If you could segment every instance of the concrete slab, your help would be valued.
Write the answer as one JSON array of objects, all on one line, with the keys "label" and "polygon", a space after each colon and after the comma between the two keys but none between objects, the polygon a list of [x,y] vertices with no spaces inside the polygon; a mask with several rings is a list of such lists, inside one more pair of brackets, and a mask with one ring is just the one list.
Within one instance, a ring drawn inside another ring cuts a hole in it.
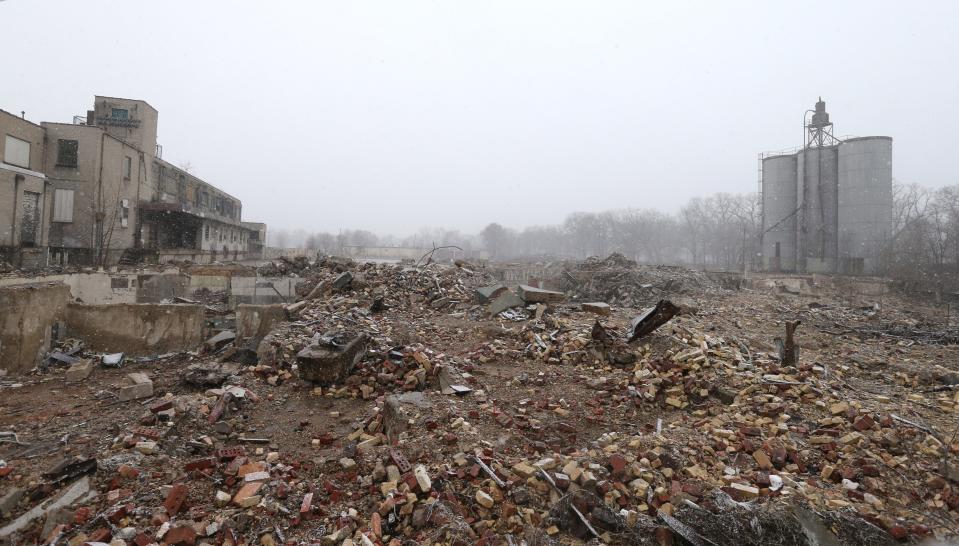
[{"label": "concrete slab", "polygon": [[91,375],[93,368],[93,361],[86,359],[74,363],[66,372],[65,377],[66,382],[78,382],[85,379]]},{"label": "concrete slab", "polygon": [[504,311],[514,307],[520,307],[524,305],[523,300],[518,296],[509,290],[502,291],[489,305],[488,308],[489,313],[494,316]]},{"label": "concrete slab", "polygon": [[353,368],[364,356],[369,342],[369,336],[361,334],[351,340],[347,345],[340,347],[321,345],[312,345],[304,348],[297,355],[297,360],[300,376],[305,380],[324,385],[334,384],[343,381],[351,372]]},{"label": "concrete slab", "polygon": [[518,290],[519,295],[526,303],[555,303],[565,301],[565,294],[561,292],[541,289],[525,285],[519,285]]}]

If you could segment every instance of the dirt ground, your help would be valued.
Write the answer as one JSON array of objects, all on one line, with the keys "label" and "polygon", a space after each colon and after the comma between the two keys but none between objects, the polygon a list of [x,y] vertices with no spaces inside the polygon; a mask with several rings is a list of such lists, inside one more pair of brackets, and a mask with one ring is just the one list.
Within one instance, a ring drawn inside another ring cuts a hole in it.
[{"label": "dirt ground", "polygon": [[[434,266],[412,274],[390,266],[337,265],[317,274],[316,283],[351,270],[359,279],[310,302],[260,344],[259,363],[239,366],[217,384],[199,385],[186,380],[189,366],[233,361],[232,347],[215,354],[185,353],[167,360],[97,369],[81,383],[65,383],[62,369],[0,382],[0,430],[16,434],[0,437],[0,499],[4,513],[0,539],[15,544],[82,544],[86,541],[132,544],[547,544],[551,543],[718,544],[870,544],[957,538],[959,353],[943,310],[888,292],[879,297],[845,293],[825,283],[798,295],[769,286],[737,289],[714,286],[652,290],[648,299],[601,316],[584,311],[575,299],[547,305],[538,320],[531,305],[525,318],[489,317],[471,290],[492,280],[481,272]],[[327,332],[367,333],[370,349],[348,377],[334,385],[316,385],[299,379],[296,353]],[[625,344],[632,317],[661,297],[684,302],[684,313],[633,345]],[[91,493],[69,506],[46,512],[5,536],[3,526],[70,488],[82,474],[89,476]],[[144,372],[154,381],[152,397],[121,402],[116,395],[131,372]],[[786,320],[798,320],[799,363],[780,363],[774,339],[784,337]],[[98,463],[75,473],[54,467],[73,457]],[[248,505],[240,498],[242,487],[261,483]],[[466,394],[443,394],[446,383],[469,387]],[[375,299],[384,297],[385,311],[368,310]],[[241,454],[220,451],[239,446]]]}]

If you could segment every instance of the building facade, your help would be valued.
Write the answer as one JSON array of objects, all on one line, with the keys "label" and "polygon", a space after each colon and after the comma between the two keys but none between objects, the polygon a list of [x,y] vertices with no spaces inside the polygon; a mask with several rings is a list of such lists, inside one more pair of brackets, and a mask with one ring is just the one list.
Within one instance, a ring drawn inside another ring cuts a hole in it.
[{"label": "building facade", "polygon": [[16,267],[34,267],[45,265],[48,243],[48,223],[44,221],[50,206],[50,193],[44,172],[44,128],[8,112],[0,110],[0,260]]},{"label": "building facade", "polygon": [[259,229],[248,228],[242,221],[242,201],[162,159],[162,149],[157,143],[158,111],[143,100],[96,96],[93,109],[69,123],[43,123],[38,126],[4,112],[0,113],[0,158],[9,146],[9,159],[0,164],[0,191],[0,209],[0,245],[21,264],[26,253],[32,265],[58,264],[105,265],[120,263],[160,262],[188,260],[199,263],[247,259],[251,240],[257,241]]}]

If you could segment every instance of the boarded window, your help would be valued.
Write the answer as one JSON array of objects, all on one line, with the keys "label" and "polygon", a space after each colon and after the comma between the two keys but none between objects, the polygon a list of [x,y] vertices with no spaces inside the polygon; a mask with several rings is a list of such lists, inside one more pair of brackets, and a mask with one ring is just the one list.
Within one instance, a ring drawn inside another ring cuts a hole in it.
[{"label": "boarded window", "polygon": [[30,168],[30,143],[12,136],[6,134],[5,141],[4,157],[3,160],[5,163],[25,168]]},{"label": "boarded window", "polygon": [[78,140],[58,139],[57,166],[66,167],[77,167],[78,163]]},{"label": "boarded window", "polygon": [[35,192],[24,191],[22,201],[21,239],[20,241],[22,246],[35,246],[38,241],[38,237],[40,224],[40,209],[39,202],[40,194]]},{"label": "boarded window", "polygon": [[54,211],[53,222],[63,222],[68,223],[73,221],[74,195],[74,190],[64,189],[56,189],[54,197]]},{"label": "boarded window", "polygon": [[129,280],[125,277],[111,277],[111,289],[125,289],[129,288]]}]

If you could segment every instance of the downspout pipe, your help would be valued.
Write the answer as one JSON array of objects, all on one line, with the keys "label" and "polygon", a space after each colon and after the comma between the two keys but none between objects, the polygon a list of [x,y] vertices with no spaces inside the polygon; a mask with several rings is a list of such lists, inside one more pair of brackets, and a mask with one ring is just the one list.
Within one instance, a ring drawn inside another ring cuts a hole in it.
[{"label": "downspout pipe", "polygon": [[94,236],[95,258],[95,265],[100,266],[104,266],[103,253],[104,253],[102,236],[103,224],[105,213],[103,206],[102,191],[102,180],[104,157],[104,150],[106,133],[104,130],[101,134],[101,139],[99,153],[99,166],[96,203],[97,205],[94,216]]},{"label": "downspout pipe", "polygon": [[13,199],[13,211],[11,223],[10,241],[11,247],[15,247],[19,244],[16,230],[17,222],[17,213],[19,209],[19,189],[20,181],[25,178],[20,174],[14,174]]}]

